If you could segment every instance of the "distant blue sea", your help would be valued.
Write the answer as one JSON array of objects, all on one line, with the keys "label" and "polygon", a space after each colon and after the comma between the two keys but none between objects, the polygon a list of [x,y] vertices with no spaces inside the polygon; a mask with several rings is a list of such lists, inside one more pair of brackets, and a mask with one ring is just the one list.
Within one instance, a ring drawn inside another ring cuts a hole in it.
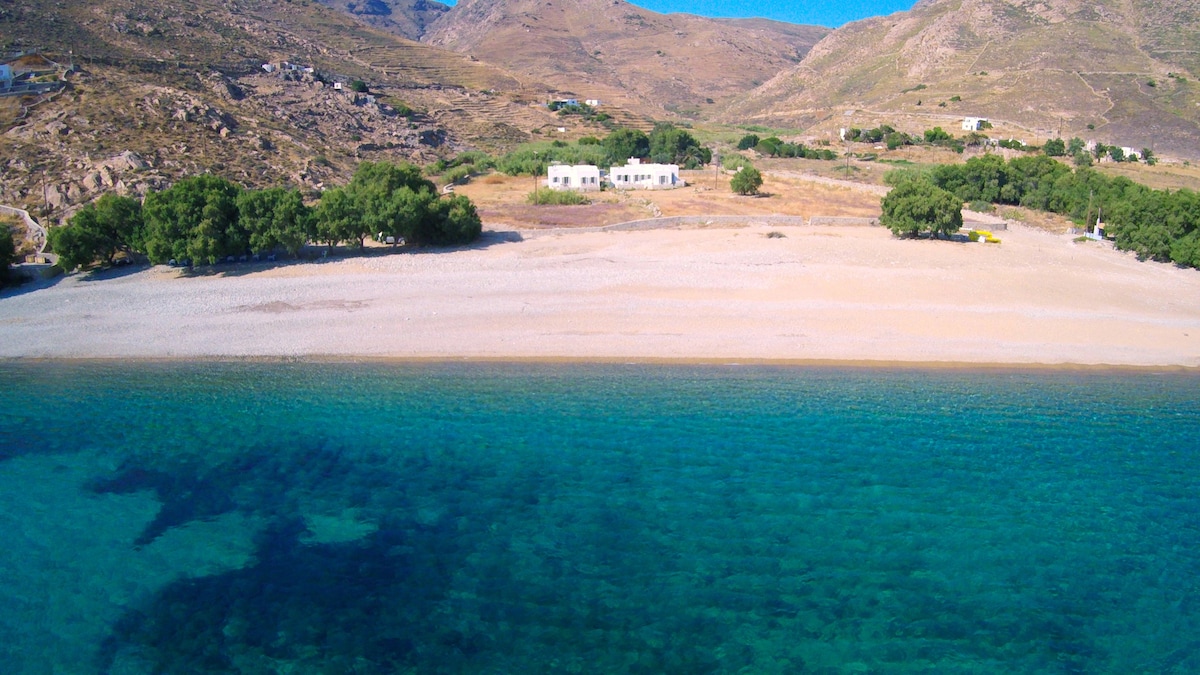
[{"label": "distant blue sea", "polygon": [[1200,673],[1200,376],[1179,373],[948,371],[731,366],[247,363],[7,363],[0,370],[0,673]]}]

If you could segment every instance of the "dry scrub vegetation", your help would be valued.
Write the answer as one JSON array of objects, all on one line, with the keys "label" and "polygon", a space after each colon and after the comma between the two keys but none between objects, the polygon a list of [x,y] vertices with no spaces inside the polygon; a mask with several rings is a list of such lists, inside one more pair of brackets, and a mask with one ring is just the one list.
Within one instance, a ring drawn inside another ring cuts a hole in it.
[{"label": "dry scrub vegetation", "polygon": [[879,217],[879,195],[847,186],[821,184],[797,175],[765,174],[764,195],[753,197],[736,195],[729,188],[730,174],[722,173],[718,178],[713,171],[682,172],[689,185],[675,190],[649,191],[605,191],[589,194],[592,204],[577,206],[532,206],[526,203],[527,196],[533,189],[533,178],[493,174],[456,188],[456,192],[468,196],[476,204],[485,226],[527,229],[595,227],[660,216],[715,215],[765,215]]}]

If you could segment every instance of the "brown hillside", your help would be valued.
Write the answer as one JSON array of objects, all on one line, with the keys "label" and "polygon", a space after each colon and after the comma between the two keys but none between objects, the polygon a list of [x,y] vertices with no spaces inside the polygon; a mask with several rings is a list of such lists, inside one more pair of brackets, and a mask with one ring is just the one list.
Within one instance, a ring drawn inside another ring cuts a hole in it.
[{"label": "brown hillside", "polygon": [[462,0],[431,26],[423,41],[457,50],[517,72],[525,72],[570,96],[615,103],[656,117],[668,112],[685,117],[701,117],[715,102],[732,99],[799,61],[813,44],[829,31],[825,28],[793,26],[776,22],[715,20],[680,14],[664,15],[644,10],[619,0]]},{"label": "brown hillside", "polygon": [[367,24],[399,35],[408,39],[417,40],[425,33],[427,26],[449,10],[449,6],[432,0],[319,0],[322,4],[347,13]]},{"label": "brown hillside", "polygon": [[966,116],[981,116],[1003,121],[1027,140],[1038,141],[1060,133],[1189,157],[1200,157],[1200,8],[1182,0],[926,0],[907,12],[855,22],[835,31],[812,49],[801,64],[787,70],[721,113],[724,119],[807,126],[823,122],[822,131],[859,122],[853,116],[881,116],[917,129],[937,119],[939,124]]},{"label": "brown hillside", "polygon": [[[35,1],[0,12],[0,26],[11,49],[41,48],[57,62],[66,89],[42,98],[6,98],[0,109],[0,203],[51,209],[52,221],[108,190],[138,194],[190,174],[211,171],[254,187],[289,182],[315,187],[345,179],[359,160],[427,161],[472,147],[500,150],[529,138],[532,131],[567,125],[569,134],[593,133],[556,117],[540,104],[550,93],[526,89],[517,77],[462,54],[407,40],[365,25],[350,16],[307,0],[261,0],[236,3],[196,0],[187,3],[116,0],[100,5]],[[316,72],[264,72],[262,64],[285,61],[313,67]],[[332,84],[364,79],[374,99]],[[411,117],[400,113],[405,106],[417,111]]]}]

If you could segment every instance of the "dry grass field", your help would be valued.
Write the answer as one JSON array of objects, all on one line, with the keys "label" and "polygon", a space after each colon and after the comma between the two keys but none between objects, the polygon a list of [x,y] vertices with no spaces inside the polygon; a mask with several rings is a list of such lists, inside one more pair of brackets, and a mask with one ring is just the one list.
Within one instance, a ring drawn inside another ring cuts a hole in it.
[{"label": "dry grass field", "polygon": [[525,201],[533,189],[533,178],[489,174],[454,190],[471,198],[475,202],[486,227],[497,229],[513,228],[520,229],[597,227],[660,216],[719,215],[762,215],[879,217],[879,195],[866,189],[823,183],[795,172],[765,173],[762,194],[755,196],[743,196],[733,193],[729,186],[731,174],[702,171],[685,171],[682,176],[690,185],[674,190],[650,191],[618,191],[608,190],[590,195],[591,204],[578,206],[532,206]]}]

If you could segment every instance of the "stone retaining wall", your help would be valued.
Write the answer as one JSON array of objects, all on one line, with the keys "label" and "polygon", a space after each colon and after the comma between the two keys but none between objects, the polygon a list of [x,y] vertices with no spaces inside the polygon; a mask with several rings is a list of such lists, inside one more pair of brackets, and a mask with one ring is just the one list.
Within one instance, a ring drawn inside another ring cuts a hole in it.
[{"label": "stone retaining wall", "polygon": [[0,205],[0,214],[15,216],[22,219],[26,226],[30,237],[38,244],[38,255],[43,255],[47,244],[47,238],[45,229],[33,219],[26,210],[20,209],[13,207]]},{"label": "stone retaining wall", "polygon": [[854,217],[813,216],[809,222],[809,226],[879,226],[878,218]]}]

